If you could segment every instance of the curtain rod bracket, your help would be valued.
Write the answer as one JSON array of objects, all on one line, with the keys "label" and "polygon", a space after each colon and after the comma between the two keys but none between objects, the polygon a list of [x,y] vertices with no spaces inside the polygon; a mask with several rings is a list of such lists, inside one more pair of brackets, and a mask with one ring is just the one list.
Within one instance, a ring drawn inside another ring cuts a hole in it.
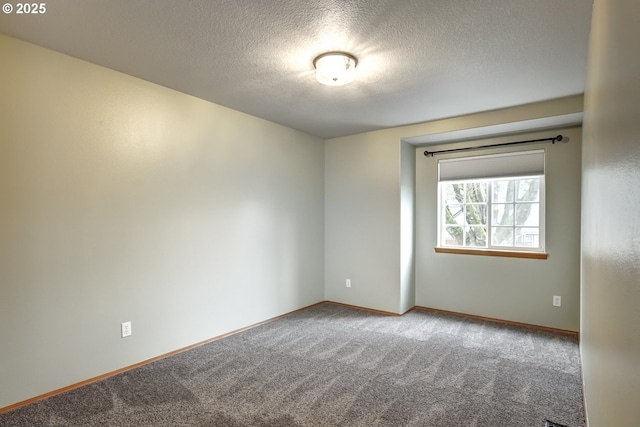
[{"label": "curtain rod bracket", "polygon": [[530,140],[519,141],[478,146],[466,147],[454,149],[435,151],[431,151],[425,150],[423,154],[427,157],[432,157],[436,154],[455,152],[478,150],[489,148],[525,144],[546,142],[550,142],[554,145],[556,141],[563,141],[568,142],[568,138],[562,137],[564,136],[560,134],[554,137],[545,138]]}]

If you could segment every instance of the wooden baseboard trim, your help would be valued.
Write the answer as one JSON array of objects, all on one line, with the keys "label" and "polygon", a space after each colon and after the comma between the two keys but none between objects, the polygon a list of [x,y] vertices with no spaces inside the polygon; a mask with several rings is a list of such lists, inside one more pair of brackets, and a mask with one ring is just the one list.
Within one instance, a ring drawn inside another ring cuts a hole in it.
[{"label": "wooden baseboard trim", "polygon": [[197,343],[134,364],[64,387],[33,397],[2,408],[0,408],[0,414],[6,413],[11,411],[45,399],[95,383],[143,366],[181,353],[247,330],[263,325],[324,303],[324,301],[317,303],[256,323]]},{"label": "wooden baseboard trim", "polygon": [[525,323],[476,315],[469,314],[421,306],[415,306],[414,309],[436,312],[474,319],[479,320],[503,324],[524,327],[572,336],[579,338],[579,332],[569,330],[561,329],[539,325]]}]

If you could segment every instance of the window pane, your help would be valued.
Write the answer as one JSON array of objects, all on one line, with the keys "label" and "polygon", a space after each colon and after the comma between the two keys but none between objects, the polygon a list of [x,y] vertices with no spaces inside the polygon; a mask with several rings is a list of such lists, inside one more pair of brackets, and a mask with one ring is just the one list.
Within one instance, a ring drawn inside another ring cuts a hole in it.
[{"label": "window pane", "polygon": [[516,218],[515,225],[520,226],[518,225],[537,227],[539,226],[539,203],[517,203],[515,208],[516,212]]},{"label": "window pane", "polygon": [[492,225],[497,225],[510,226],[514,225],[514,204],[492,204]]},{"label": "window pane", "polygon": [[515,185],[515,180],[497,180],[492,182],[492,199],[493,203],[499,203],[512,202],[514,201]]},{"label": "window pane", "polygon": [[454,224],[463,225],[465,218],[464,213],[463,206],[459,205],[451,205],[446,207],[445,212],[445,224]]},{"label": "window pane", "polygon": [[463,246],[463,227],[446,227],[443,232],[441,237],[442,241],[441,245],[448,246]]},{"label": "window pane", "polygon": [[[483,178],[475,180],[440,182],[441,205],[440,226],[441,245],[462,247],[515,249],[520,248],[541,249],[543,245],[541,234],[541,222],[540,211],[543,207],[544,201],[540,198],[545,179],[541,176],[508,179],[504,178],[490,179]],[[490,225],[487,219],[491,216]]]},{"label": "window pane", "polygon": [[492,227],[492,245],[497,246],[513,246],[513,227]]},{"label": "window pane", "polygon": [[486,225],[487,221],[487,205],[475,205],[477,204],[472,205],[470,204],[466,206],[466,219],[468,225],[477,225],[479,224]]},{"label": "window pane", "polygon": [[449,183],[445,183],[442,192],[445,204],[465,203],[464,190],[464,184],[460,183],[461,184]]},{"label": "window pane", "polygon": [[539,188],[540,180],[537,176],[536,178],[518,179],[518,186],[517,201],[531,202],[535,202],[539,201]]},{"label": "window pane", "polygon": [[515,227],[516,239],[516,246],[523,247],[539,247],[539,228],[533,228]]},{"label": "window pane", "polygon": [[472,226],[467,229],[465,244],[465,246],[478,247],[486,247],[487,241],[486,236],[487,238],[487,232],[486,227]]},{"label": "window pane", "polygon": [[466,184],[466,201],[469,203],[486,203],[487,199],[487,182],[471,182]]}]

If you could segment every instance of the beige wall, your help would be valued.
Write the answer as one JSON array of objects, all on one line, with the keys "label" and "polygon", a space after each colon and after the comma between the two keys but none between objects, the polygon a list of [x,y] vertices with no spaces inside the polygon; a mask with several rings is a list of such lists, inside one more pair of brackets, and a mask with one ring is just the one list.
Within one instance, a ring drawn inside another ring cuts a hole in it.
[{"label": "beige wall", "polygon": [[[324,147],[320,139],[91,64],[0,35],[1,68],[0,95],[0,408],[323,300]],[[132,321],[133,336],[120,339],[120,322]]]},{"label": "beige wall", "polygon": [[[580,214],[581,133],[579,127],[538,132],[438,146],[438,150],[443,149],[542,138],[559,134],[570,137],[568,143],[526,145],[508,149],[501,148],[469,153],[445,154],[429,157],[423,155],[424,148],[418,150],[417,163],[417,217],[416,305],[575,331],[579,330]],[[544,260],[434,253],[437,242],[437,167],[438,159],[541,148],[545,149],[546,215],[546,252],[550,255]],[[554,295],[562,296],[562,307],[554,307],[551,302]]]},{"label": "beige wall", "polygon": [[640,231],[638,213],[640,209],[640,122],[638,113],[640,102],[640,3],[636,1],[595,0],[594,5],[587,85],[585,95],[582,226],[582,300],[581,345],[588,420],[591,427],[606,426],[611,427],[640,425]]}]

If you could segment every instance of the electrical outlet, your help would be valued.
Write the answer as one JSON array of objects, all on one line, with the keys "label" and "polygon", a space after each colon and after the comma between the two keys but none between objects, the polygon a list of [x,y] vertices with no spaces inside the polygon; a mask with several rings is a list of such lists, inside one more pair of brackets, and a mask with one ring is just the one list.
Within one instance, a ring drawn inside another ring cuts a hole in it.
[{"label": "electrical outlet", "polygon": [[553,296],[553,306],[560,307],[561,305],[561,296]]},{"label": "electrical outlet", "polygon": [[346,279],[346,287],[349,288],[351,287],[351,279]]},{"label": "electrical outlet", "polygon": [[122,338],[132,335],[132,328],[131,321],[129,321],[121,324],[121,334]]}]

